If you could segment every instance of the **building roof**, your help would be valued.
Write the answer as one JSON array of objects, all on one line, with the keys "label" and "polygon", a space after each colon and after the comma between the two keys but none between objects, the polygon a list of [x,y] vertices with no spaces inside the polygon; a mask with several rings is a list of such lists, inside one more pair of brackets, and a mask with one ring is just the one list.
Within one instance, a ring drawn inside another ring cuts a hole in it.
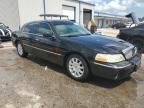
[{"label": "building roof", "polygon": [[100,18],[111,18],[124,19],[129,19],[127,18],[124,16],[123,16],[112,14],[100,12],[95,12],[95,17]]},{"label": "building roof", "polygon": [[95,4],[81,0],[70,0],[68,1],[73,1],[82,3],[90,5],[95,6]]}]

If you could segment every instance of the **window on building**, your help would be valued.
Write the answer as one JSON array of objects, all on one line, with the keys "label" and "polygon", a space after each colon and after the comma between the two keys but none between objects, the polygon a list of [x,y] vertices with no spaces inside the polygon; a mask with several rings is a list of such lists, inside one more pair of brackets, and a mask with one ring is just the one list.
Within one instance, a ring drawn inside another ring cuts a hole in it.
[{"label": "window on building", "polygon": [[63,5],[63,15],[67,15],[69,19],[69,20],[74,21],[75,21],[76,13],[75,12],[76,8],[74,7]]}]

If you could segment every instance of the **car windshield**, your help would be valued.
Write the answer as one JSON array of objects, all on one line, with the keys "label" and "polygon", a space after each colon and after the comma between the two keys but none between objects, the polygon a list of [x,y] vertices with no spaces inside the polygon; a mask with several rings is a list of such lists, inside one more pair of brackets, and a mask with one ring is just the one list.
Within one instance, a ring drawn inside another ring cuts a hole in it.
[{"label": "car windshield", "polygon": [[58,35],[63,37],[65,36],[69,37],[67,36],[84,36],[92,34],[89,32],[89,31],[75,23],[70,23],[66,24],[56,24],[55,27],[56,31]]}]

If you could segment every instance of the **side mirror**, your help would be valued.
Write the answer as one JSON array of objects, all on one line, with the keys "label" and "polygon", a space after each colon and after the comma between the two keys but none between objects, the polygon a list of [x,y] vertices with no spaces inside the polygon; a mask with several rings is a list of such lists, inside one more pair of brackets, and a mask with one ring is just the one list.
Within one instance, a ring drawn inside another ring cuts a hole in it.
[{"label": "side mirror", "polygon": [[48,38],[53,41],[57,39],[56,38],[53,33],[44,33],[43,36],[47,38]]},{"label": "side mirror", "polygon": [[44,33],[43,35],[44,37],[48,37],[48,38],[53,36],[53,34],[51,33]]}]

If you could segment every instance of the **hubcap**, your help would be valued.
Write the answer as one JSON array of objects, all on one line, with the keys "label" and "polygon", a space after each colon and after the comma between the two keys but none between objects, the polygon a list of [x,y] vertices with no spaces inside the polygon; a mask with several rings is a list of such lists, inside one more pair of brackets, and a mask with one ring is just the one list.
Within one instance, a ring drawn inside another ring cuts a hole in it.
[{"label": "hubcap", "polygon": [[18,50],[19,55],[22,55],[23,53],[23,49],[21,45],[22,44],[18,44],[17,48]]},{"label": "hubcap", "polygon": [[69,70],[72,75],[77,78],[82,77],[84,73],[84,66],[82,62],[82,61],[77,58],[71,58],[69,62]]}]

